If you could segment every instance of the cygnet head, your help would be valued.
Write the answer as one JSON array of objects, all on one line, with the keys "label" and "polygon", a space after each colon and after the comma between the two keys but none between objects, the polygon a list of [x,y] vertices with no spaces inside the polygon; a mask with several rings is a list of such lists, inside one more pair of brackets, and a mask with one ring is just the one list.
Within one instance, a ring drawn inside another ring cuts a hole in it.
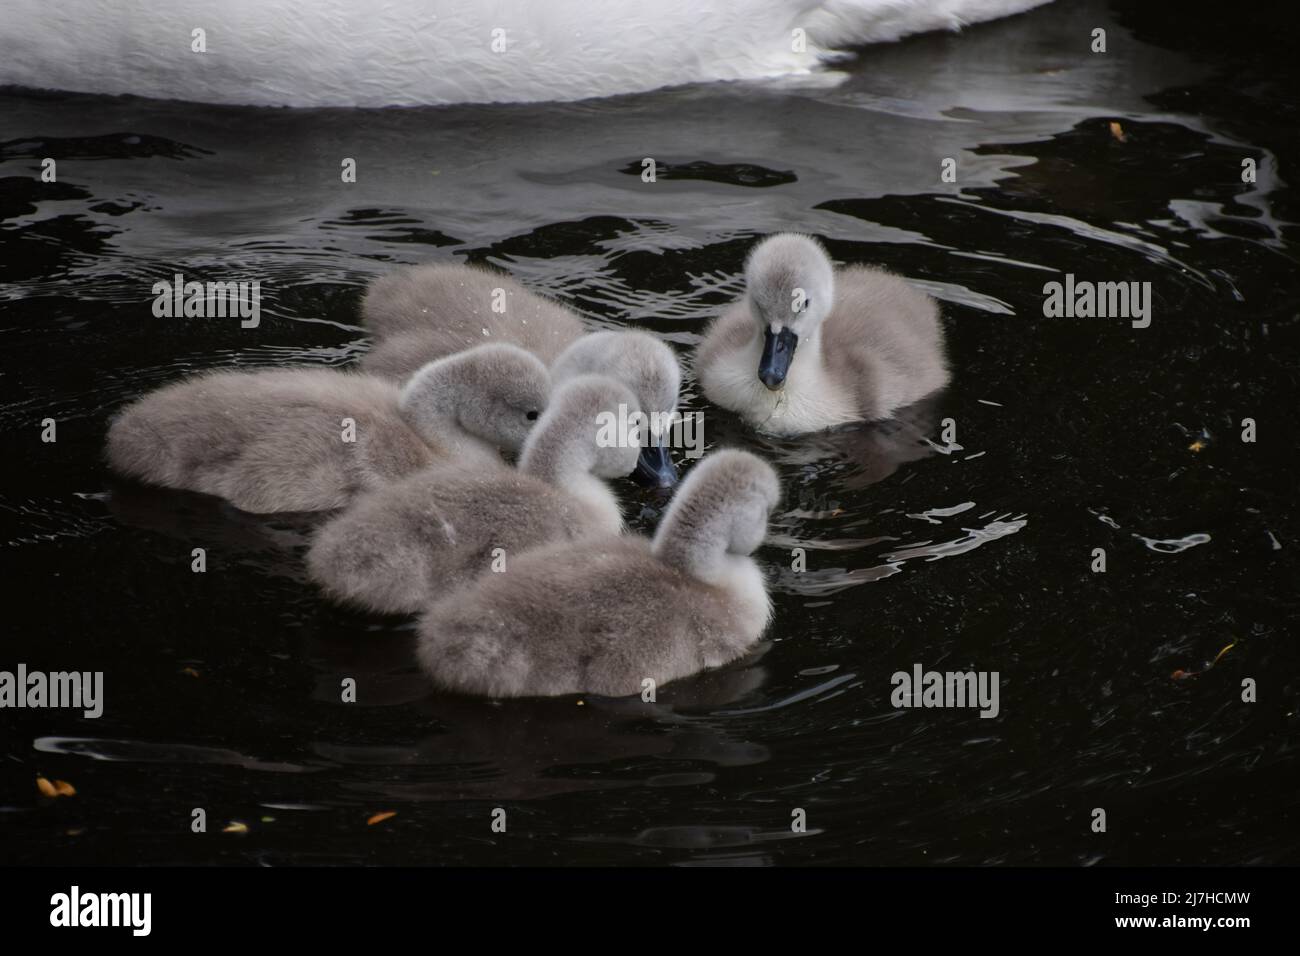
[{"label": "cygnet head", "polygon": [[501,449],[517,453],[548,403],[551,387],[550,376],[544,364],[532,354],[514,345],[492,344],[479,346],[427,364],[414,374],[403,389],[400,404],[403,414],[417,431],[435,441],[445,438],[449,423]]},{"label": "cygnet head", "polygon": [[803,235],[784,233],[765,239],[753,249],[745,265],[746,287],[750,313],[763,331],[764,346],[758,370],[758,377],[769,390],[778,390],[783,386],[799,341],[809,339],[831,311],[834,298],[834,268],[826,252],[816,240]]},{"label": "cygnet head", "polygon": [[637,466],[640,448],[635,442],[627,441],[618,426],[620,404],[630,411],[638,409],[636,396],[628,387],[609,377],[597,375],[580,375],[565,381],[556,388],[551,402],[525,443],[519,462],[520,470],[561,486],[585,473],[605,480],[630,475]]},{"label": "cygnet head", "polygon": [[766,536],[768,517],[780,498],[780,484],[774,469],[759,457],[741,450],[719,450],[705,457],[688,475],[676,493],[655,535],[653,548],[662,560],[706,580],[713,578],[724,565],[724,554],[747,556],[758,548]]},{"label": "cygnet head", "polygon": [[640,457],[633,478],[639,483],[650,487],[669,488],[677,483],[678,473],[667,447],[671,429],[676,417],[682,370],[671,347],[653,335],[640,331],[597,331],[582,337],[569,346],[553,363],[552,376],[557,383],[577,375],[592,374],[607,376],[630,387],[645,418],[641,429],[643,439]]}]

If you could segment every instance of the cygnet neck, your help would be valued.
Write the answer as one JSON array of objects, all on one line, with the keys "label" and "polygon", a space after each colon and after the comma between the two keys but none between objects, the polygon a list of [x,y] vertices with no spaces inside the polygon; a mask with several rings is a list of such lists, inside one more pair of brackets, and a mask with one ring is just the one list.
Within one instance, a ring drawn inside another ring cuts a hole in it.
[{"label": "cygnet neck", "polygon": [[728,553],[733,515],[726,504],[718,508],[709,508],[705,502],[716,501],[716,493],[700,494],[706,489],[693,489],[694,493],[687,499],[679,501],[664,518],[654,538],[653,547],[655,554],[665,563],[706,582],[715,581],[722,577],[735,556]]},{"label": "cygnet neck", "polygon": [[584,422],[561,418],[542,424],[526,442],[519,460],[519,470],[556,487],[565,487],[590,476],[595,459],[594,435],[591,430],[584,431]]}]

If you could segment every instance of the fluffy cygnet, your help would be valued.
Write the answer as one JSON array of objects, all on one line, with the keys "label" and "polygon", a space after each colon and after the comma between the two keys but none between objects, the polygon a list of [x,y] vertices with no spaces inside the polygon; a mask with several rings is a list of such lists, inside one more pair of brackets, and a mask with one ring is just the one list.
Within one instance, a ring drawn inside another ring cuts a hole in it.
[{"label": "fluffy cygnet", "polygon": [[[363,319],[379,339],[358,365],[363,371],[401,382],[420,365],[485,340],[507,341],[529,350],[551,366],[555,383],[577,374],[604,374],[631,385],[652,427],[634,478],[641,485],[664,488],[675,486],[678,476],[667,447],[668,433],[677,407],[681,378],[680,366],[672,349],[653,335],[638,330],[600,331],[584,335],[580,320],[570,310],[530,292],[506,276],[475,267],[439,264],[404,268],[373,281],[362,304]],[[504,312],[493,309],[494,302],[503,302]]]},{"label": "fluffy cygnet", "polygon": [[945,385],[949,378],[937,305],[930,296],[898,277],[877,268],[856,266],[835,270],[821,245],[807,236],[780,233],[759,243],[746,263],[746,295],[715,320],[698,349],[695,366],[704,394],[713,402],[738,413],[756,428],[778,435],[807,433],[854,421],[883,419]]},{"label": "fluffy cygnet", "polygon": [[148,483],[220,496],[249,512],[308,511],[341,507],[358,491],[400,478],[437,460],[455,461],[468,467],[500,464],[498,449],[518,450],[549,399],[550,376],[543,364],[528,352],[510,345],[485,346],[427,365],[403,387],[373,376],[319,369],[279,369],[248,372],[224,371],[198,375],[154,391],[123,409],[110,424],[106,447],[108,462],[120,473]]},{"label": "fluffy cygnet", "polygon": [[592,538],[541,547],[515,559],[504,573],[482,575],[433,604],[420,620],[417,658],[434,683],[442,688],[491,697],[534,696],[589,693],[619,696],[641,692],[647,680],[659,685],[739,658],[758,641],[770,617],[770,603],[762,573],[750,556],[765,537],[769,513],[779,498],[779,484],[773,468],[752,454],[728,449],[708,455],[683,481],[653,540],[638,536]]},{"label": "fluffy cygnet", "polygon": [[552,378],[558,384],[576,375],[589,374],[605,375],[628,385],[635,394],[639,408],[646,418],[645,427],[648,434],[633,476],[638,483],[648,487],[669,488],[677,484],[678,474],[669,451],[670,432],[676,419],[682,371],[672,348],[651,333],[634,330],[592,332],[578,339],[562,352],[551,366]]},{"label": "fluffy cygnet", "polygon": [[463,264],[429,264],[398,269],[371,282],[361,306],[364,323],[379,339],[359,363],[362,371],[402,381],[425,363],[485,343],[509,342],[531,352],[548,365],[585,331],[580,318],[569,309],[530,291],[505,274]]},{"label": "fluffy cygnet", "polygon": [[617,535],[623,526],[619,505],[605,480],[628,475],[637,464],[637,447],[603,443],[602,414],[615,414],[620,403],[635,408],[635,397],[628,388],[610,378],[580,375],[561,385],[524,446],[518,469],[436,465],[363,495],[320,530],[308,555],[308,572],[332,597],[382,614],[419,611],[439,595],[484,572],[508,573],[516,556],[537,545],[598,535]]}]

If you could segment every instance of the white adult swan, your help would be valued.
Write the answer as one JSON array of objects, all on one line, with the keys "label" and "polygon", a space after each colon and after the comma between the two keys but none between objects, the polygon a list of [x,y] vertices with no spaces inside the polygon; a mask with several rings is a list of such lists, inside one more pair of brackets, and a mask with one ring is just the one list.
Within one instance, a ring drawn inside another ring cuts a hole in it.
[{"label": "white adult swan", "polygon": [[729,80],[756,80],[809,73],[844,48],[932,30],[951,29],[1032,9],[1048,0],[602,0],[392,0],[378,5],[342,0],[44,0],[5,0],[0,25],[0,84],[228,104],[307,107],[362,107],[569,100],[637,92],[675,84]]}]

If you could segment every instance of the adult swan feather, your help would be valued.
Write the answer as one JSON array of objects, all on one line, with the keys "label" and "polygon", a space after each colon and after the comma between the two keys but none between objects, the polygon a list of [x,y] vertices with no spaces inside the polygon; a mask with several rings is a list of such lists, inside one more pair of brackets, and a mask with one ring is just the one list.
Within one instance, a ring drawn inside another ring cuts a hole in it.
[{"label": "adult swan feather", "polygon": [[573,100],[637,92],[683,83],[765,79],[811,73],[848,46],[895,40],[917,32],[961,27],[1030,9],[1047,0],[607,0],[398,0],[375,5],[344,0],[98,0],[5,0],[0,25],[0,84],[228,104],[304,107],[361,107]]}]

